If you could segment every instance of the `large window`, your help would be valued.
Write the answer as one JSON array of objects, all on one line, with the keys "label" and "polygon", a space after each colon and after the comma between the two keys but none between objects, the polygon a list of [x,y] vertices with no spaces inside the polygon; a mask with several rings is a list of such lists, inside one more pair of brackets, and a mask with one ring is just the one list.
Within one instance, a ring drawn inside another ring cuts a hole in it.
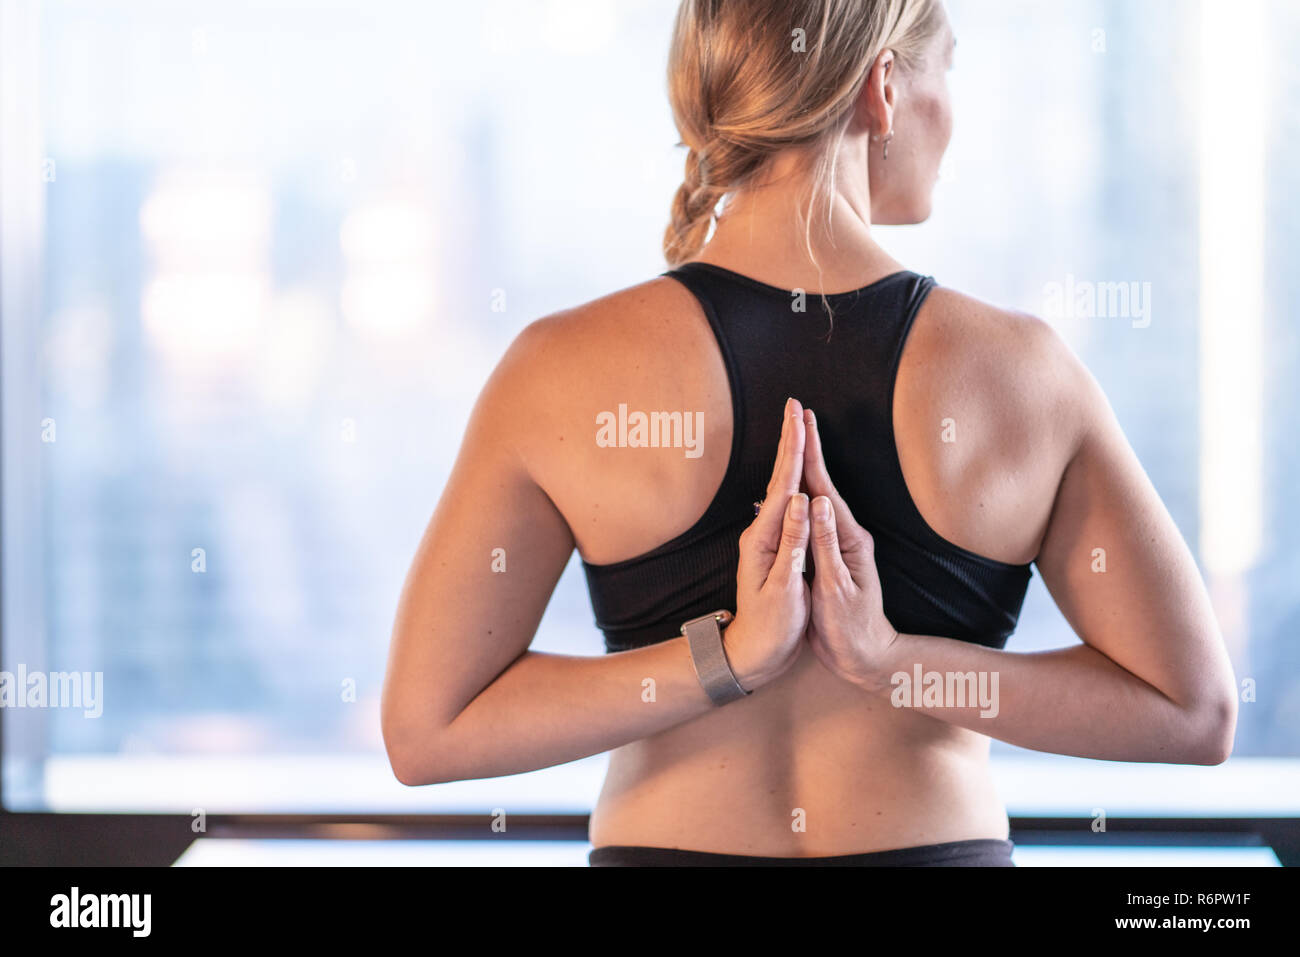
[{"label": "large window", "polygon": [[[3,670],[87,674],[88,706],[4,710],[4,802],[9,809],[174,810],[587,810],[597,794],[603,757],[514,778],[406,790],[391,778],[378,733],[378,700],[391,621],[404,573],[452,462],[470,406],[495,360],[527,321],[662,272],[659,242],[682,166],[665,94],[664,65],[676,0],[488,0],[478,3],[4,0],[0,281],[3,358]],[[1300,297],[1300,277],[1287,268],[1300,255],[1300,80],[1294,67],[1300,10],[1287,1],[953,0],[957,129],[929,224],[881,233],[895,255],[953,288],[1048,317],[1092,367],[1164,500],[1203,565],[1244,690],[1235,758],[1223,769],[1085,763],[993,746],[1012,812],[1296,813],[1300,791],[1300,469],[1292,423],[1300,413],[1300,338],[1286,305]],[[602,650],[576,558],[559,585],[534,648],[596,655]],[[1075,640],[1036,577],[1013,649],[1053,647]]]}]

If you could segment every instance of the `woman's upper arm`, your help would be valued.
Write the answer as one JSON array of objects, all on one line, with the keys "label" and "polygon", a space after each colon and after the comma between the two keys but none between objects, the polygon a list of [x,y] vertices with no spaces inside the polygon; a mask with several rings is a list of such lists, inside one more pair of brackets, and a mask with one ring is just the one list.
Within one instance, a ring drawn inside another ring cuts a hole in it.
[{"label": "woman's upper arm", "polygon": [[1057,346],[1061,387],[1069,390],[1075,436],[1074,453],[1065,466],[1037,562],[1042,578],[1066,619],[1083,641],[1164,694],[1177,705],[1206,717],[1214,729],[1235,724],[1235,686],[1231,665],[1205,588],[1189,548],[1132,450],[1098,384],[1062,343]]},{"label": "woman's upper arm", "polygon": [[506,352],[476,402],[458,456],[408,572],[396,616],[382,702],[385,740],[408,735],[421,737],[449,723],[481,691],[528,648],[557,581],[570,557],[575,543],[567,524],[545,492],[533,481],[519,451],[524,431],[537,426],[536,404],[547,380],[547,331],[545,319],[526,328]]}]

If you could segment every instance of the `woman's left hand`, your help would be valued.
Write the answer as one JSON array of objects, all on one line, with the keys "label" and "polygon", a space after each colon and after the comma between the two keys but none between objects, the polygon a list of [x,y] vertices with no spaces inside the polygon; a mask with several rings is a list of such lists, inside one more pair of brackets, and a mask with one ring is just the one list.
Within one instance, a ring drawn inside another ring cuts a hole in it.
[{"label": "woman's left hand", "polygon": [[811,500],[810,550],[816,570],[813,582],[811,618],[806,635],[816,656],[830,672],[871,691],[889,689],[889,656],[900,636],[884,614],[881,588],[874,557],[874,542],[871,535],[857,523],[848,507],[835,488],[826,469],[813,411],[805,410],[806,437],[803,475]]}]

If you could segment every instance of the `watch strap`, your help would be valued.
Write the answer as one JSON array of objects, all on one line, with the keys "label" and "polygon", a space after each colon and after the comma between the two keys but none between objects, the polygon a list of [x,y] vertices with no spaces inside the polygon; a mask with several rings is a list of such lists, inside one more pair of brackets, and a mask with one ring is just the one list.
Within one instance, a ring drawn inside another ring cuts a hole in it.
[{"label": "watch strap", "polygon": [[726,658],[721,631],[722,624],[731,622],[730,612],[718,611],[691,620],[682,625],[682,632],[688,639],[691,656],[699,681],[714,704],[720,706],[751,694],[740,685]]}]

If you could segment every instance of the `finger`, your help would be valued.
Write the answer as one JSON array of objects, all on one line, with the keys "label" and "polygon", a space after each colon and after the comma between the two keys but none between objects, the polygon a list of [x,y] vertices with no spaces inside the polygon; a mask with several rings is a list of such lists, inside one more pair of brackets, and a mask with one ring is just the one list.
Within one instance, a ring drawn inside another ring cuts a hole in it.
[{"label": "finger", "polygon": [[756,546],[773,553],[778,547],[784,515],[791,496],[799,490],[803,469],[805,436],[802,405],[795,399],[787,400],[778,455],[763,504],[753,526]]},{"label": "finger", "polygon": [[797,491],[791,497],[782,519],[781,541],[766,581],[785,588],[795,580],[802,580],[809,540],[809,501],[807,495]]},{"label": "finger", "polygon": [[847,507],[834,485],[828,473],[815,414],[812,409],[807,409],[804,416],[806,427],[805,458],[805,471],[804,478],[812,497],[823,495],[830,499],[839,519],[843,519]]},{"label": "finger", "polygon": [[811,497],[824,496],[829,499],[833,512],[841,550],[854,551],[863,545],[859,532],[861,527],[854,517],[849,507],[834,485],[827,470],[819,431],[813,410],[809,409],[805,411],[806,434],[803,477]]},{"label": "finger", "polygon": [[842,557],[835,513],[829,498],[821,494],[811,502],[811,523],[810,540],[816,572],[815,582],[823,586],[840,583],[853,579]]},{"label": "finger", "polygon": [[738,586],[744,591],[755,591],[762,587],[770,570],[772,559],[778,549],[784,512],[790,499],[772,490],[789,468],[791,438],[796,424],[791,412],[793,400],[788,399],[784,409],[777,455],[764,499],[754,520],[741,536],[738,575]]}]

